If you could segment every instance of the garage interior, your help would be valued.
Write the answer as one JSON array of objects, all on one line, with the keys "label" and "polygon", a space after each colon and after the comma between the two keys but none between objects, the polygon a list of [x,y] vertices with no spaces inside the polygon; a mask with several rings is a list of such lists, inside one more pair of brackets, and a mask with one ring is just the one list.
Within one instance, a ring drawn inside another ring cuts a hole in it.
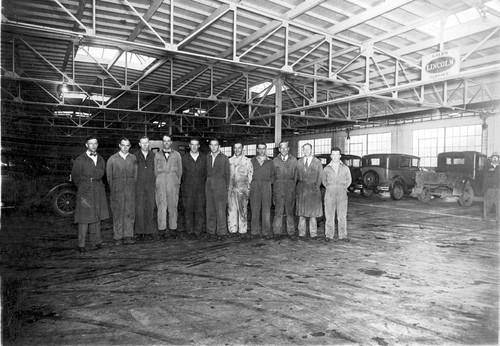
[{"label": "garage interior", "polygon": [[[247,156],[254,156],[256,143],[268,143],[268,156],[276,156],[279,141],[289,141],[292,155],[301,156],[300,145],[312,142],[316,154],[326,154],[336,145],[346,154],[363,155],[380,152],[419,155],[422,169],[433,169],[438,152],[473,150],[488,155],[499,151],[500,0],[364,0],[350,1],[312,0],[2,0],[1,39],[1,131],[2,169],[6,153],[42,161],[47,165],[69,173],[71,161],[84,151],[84,139],[91,134],[99,138],[99,152],[106,159],[116,151],[120,137],[128,137],[134,146],[142,135],[156,141],[168,134],[183,154],[191,137],[202,139],[202,152],[208,152],[208,139],[217,138],[228,157],[235,141],[243,141]],[[499,230],[495,223],[482,221],[482,196],[466,209],[452,199],[433,198],[427,205],[408,195],[396,202],[383,193],[365,199],[358,191],[349,194],[348,229],[351,243],[335,243],[252,240],[215,243],[198,240],[141,243],[117,249],[111,245],[81,256],[75,249],[77,233],[73,220],[50,214],[43,208],[1,213],[2,343],[23,345],[72,344],[146,345],[171,344],[368,344],[379,345],[404,344],[498,344]],[[448,64],[440,56],[454,57],[453,69],[429,73],[429,62]],[[103,225],[103,237],[112,243],[111,221]]]}]

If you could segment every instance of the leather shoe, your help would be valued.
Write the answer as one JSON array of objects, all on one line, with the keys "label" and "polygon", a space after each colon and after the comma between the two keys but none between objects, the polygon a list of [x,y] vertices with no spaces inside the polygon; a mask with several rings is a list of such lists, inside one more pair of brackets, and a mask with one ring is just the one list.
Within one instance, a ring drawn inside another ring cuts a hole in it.
[{"label": "leather shoe", "polygon": [[84,247],[79,247],[78,249],[80,254],[86,253],[86,248]]},{"label": "leather shoe", "polygon": [[330,238],[327,238],[329,237],[325,238],[325,242],[330,242],[334,239]]},{"label": "leather shoe", "polygon": [[315,241],[319,239],[315,236],[316,237],[311,237],[311,240]]},{"label": "leather shoe", "polygon": [[350,239],[348,238],[344,238],[342,239],[338,239],[345,242],[350,242]]},{"label": "leather shoe", "polygon": [[303,236],[299,236],[298,239],[298,240],[303,241],[308,241],[308,239],[307,238]]}]

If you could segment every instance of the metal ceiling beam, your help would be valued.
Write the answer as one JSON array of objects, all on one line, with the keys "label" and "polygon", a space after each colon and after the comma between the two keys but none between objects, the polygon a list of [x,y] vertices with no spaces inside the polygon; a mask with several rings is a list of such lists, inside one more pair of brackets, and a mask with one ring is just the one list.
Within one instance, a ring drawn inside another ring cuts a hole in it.
[{"label": "metal ceiling beam", "polygon": [[382,5],[378,5],[365,10],[364,12],[356,16],[350,18],[335,25],[334,25],[332,29],[327,29],[327,33],[334,36],[342,32],[360,24],[394,10],[414,1],[415,0],[386,0]]},{"label": "metal ceiling beam", "polygon": [[[446,77],[444,78],[440,78],[430,81],[419,81],[406,84],[401,86],[388,88],[375,91],[366,94],[344,97],[333,100],[322,102],[312,105],[305,106],[284,110],[284,112],[290,113],[337,104],[365,98],[376,97],[396,91],[406,90],[419,87],[428,84],[443,82],[451,77]],[[498,64],[476,69],[471,71],[467,71],[459,74],[458,76],[455,76],[451,79],[465,79],[483,75],[487,75],[491,73],[497,73],[500,68],[500,62]],[[406,99],[402,99],[403,103]],[[394,98],[395,101],[399,99]]]},{"label": "metal ceiling beam", "polygon": [[178,43],[178,49],[183,49],[199,35],[208,27],[223,16],[230,10],[234,10],[234,6],[229,5],[227,4],[223,4],[218,8],[207,18],[194,29],[188,36]]}]

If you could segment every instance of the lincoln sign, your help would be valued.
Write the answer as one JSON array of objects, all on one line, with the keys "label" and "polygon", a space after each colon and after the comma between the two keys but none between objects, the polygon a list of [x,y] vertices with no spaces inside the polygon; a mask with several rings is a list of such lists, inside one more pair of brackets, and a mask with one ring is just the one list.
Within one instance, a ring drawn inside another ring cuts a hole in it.
[{"label": "lincoln sign", "polygon": [[450,77],[458,75],[460,71],[460,53],[458,49],[452,49],[444,51],[438,52],[428,55],[422,57],[422,80],[425,81],[438,79]]}]

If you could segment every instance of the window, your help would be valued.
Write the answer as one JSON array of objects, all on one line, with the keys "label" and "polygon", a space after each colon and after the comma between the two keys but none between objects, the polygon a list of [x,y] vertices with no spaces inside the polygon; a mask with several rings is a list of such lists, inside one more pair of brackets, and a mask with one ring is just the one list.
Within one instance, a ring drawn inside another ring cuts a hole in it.
[{"label": "window", "polygon": [[481,152],[482,132],[481,125],[472,125],[470,126],[466,126],[452,127],[446,128],[446,132],[445,151],[462,151],[469,150]]},{"label": "window", "polygon": [[359,135],[350,136],[350,139],[345,141],[345,146],[347,153],[352,155],[363,156],[367,154],[386,153],[391,153],[391,132],[382,133]]},{"label": "window", "polygon": [[391,153],[391,133],[389,132],[387,133],[368,134],[367,139],[367,154],[384,153]]},{"label": "window", "polygon": [[228,146],[226,147],[220,147],[220,151],[224,154],[229,157],[232,155],[232,147]]},{"label": "window", "polygon": [[352,155],[363,156],[366,154],[367,139],[367,135],[357,135],[353,136],[350,136],[350,140],[346,140],[345,148],[347,149],[347,153]]},{"label": "window", "polygon": [[437,167],[437,154],[444,151],[444,128],[437,128],[433,129],[413,130],[413,154],[421,158],[421,166],[426,167]]},{"label": "window", "polygon": [[470,125],[468,126],[463,126],[443,128],[416,130],[413,131],[413,154],[417,156],[421,157],[421,166],[426,167],[437,167],[437,154],[442,152],[459,151],[463,151],[468,150],[481,152],[482,146],[482,130],[481,125]]},{"label": "window", "polygon": [[80,46],[75,57],[75,61],[93,63],[97,62],[105,67],[112,63],[119,54],[120,54],[115,64],[115,66],[125,67],[125,59],[127,62],[127,68],[142,71],[148,67],[155,59],[151,57],[131,52],[123,52],[118,49],[86,46]]},{"label": "window", "polygon": [[270,157],[274,157],[274,142],[272,143],[266,143],[266,155]]},{"label": "window", "polygon": [[256,144],[249,144],[244,146],[243,154],[247,156],[252,156],[256,155]]},{"label": "window", "polygon": [[329,138],[310,139],[304,140],[300,140],[298,143],[298,150],[297,152],[299,157],[303,156],[302,149],[303,145],[307,143],[311,144],[313,148],[312,153],[313,155],[324,154],[330,154],[332,149],[331,142],[331,138],[327,137]]}]

